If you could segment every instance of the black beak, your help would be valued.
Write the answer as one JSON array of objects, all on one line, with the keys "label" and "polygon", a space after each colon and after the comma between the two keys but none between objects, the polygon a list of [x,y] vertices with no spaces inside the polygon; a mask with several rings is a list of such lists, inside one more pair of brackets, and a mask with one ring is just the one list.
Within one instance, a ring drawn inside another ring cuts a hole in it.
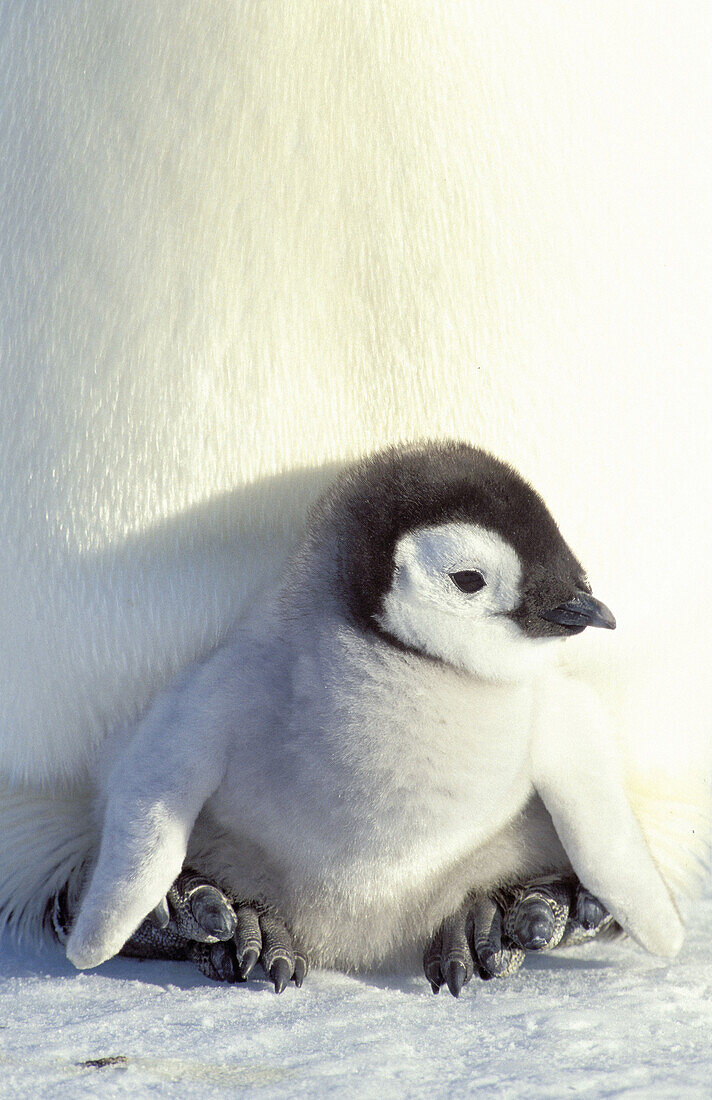
[{"label": "black beak", "polygon": [[540,617],[551,622],[562,625],[577,633],[589,626],[600,627],[608,629],[615,629],[617,623],[612,613],[603,603],[587,593],[580,592],[572,599],[552,609],[540,613]]}]

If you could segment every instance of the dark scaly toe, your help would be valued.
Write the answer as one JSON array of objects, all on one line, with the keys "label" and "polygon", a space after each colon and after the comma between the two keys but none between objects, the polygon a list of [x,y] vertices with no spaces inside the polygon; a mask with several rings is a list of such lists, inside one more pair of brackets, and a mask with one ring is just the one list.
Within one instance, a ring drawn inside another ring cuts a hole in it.
[{"label": "dark scaly toe", "polygon": [[295,953],[291,936],[282,920],[271,909],[260,913],[260,926],[262,937],[262,951],[260,959],[263,970],[273,983],[277,993],[281,993],[292,977],[295,967]]},{"label": "dark scaly toe", "polygon": [[236,918],[237,922],[234,936],[240,979],[247,980],[258,961],[262,950],[262,937],[260,926],[259,915],[254,907],[247,905],[241,905],[237,907]]},{"label": "dark scaly toe", "polygon": [[308,971],[308,961],[305,955],[297,954],[295,956],[294,975],[293,973],[292,978],[298,988],[302,987],[305,978]]},{"label": "dark scaly toe", "polygon": [[189,945],[187,956],[205,976],[214,981],[233,983],[239,981],[238,968],[233,944],[226,942],[220,942],[213,944],[209,944],[194,942]]},{"label": "dark scaly toe", "polygon": [[566,929],[571,899],[570,884],[562,881],[549,881],[539,884],[533,883],[509,892],[505,906],[504,931],[507,938],[516,945],[527,951],[538,951],[555,947],[561,940]]},{"label": "dark scaly toe", "polygon": [[184,869],[171,887],[167,895],[172,922],[177,932],[189,940],[208,943],[231,939],[236,928],[236,917],[231,903],[221,890],[202,876],[189,869]]},{"label": "dark scaly toe", "polygon": [[442,939],[442,927],[433,937],[426,948],[423,958],[423,966],[424,972],[434,994],[438,994],[441,987],[444,981],[441,971]]},{"label": "dark scaly toe", "polygon": [[534,897],[527,900],[519,905],[512,926],[514,940],[525,950],[539,950],[545,947],[552,940],[554,933],[554,916],[549,905],[543,899]]},{"label": "dark scaly toe", "polygon": [[190,899],[191,910],[194,918],[207,934],[222,941],[230,940],[236,931],[237,919],[231,905],[218,889],[211,885],[206,884],[196,888]]},{"label": "dark scaly toe", "polygon": [[477,898],[473,907],[473,939],[474,953],[477,960],[480,977],[486,980],[511,976],[524,963],[525,951],[519,947],[502,942],[502,916],[499,906],[492,897]]},{"label": "dark scaly toe", "polygon": [[220,964],[224,961],[219,956],[215,961],[219,964],[216,966],[213,960],[212,948],[216,945],[193,942],[187,946],[186,956],[200,971],[206,977],[212,981],[219,982],[229,980]]},{"label": "dark scaly toe", "polygon": [[247,981],[259,959],[259,955],[257,951],[253,949],[248,949],[241,958],[239,965],[240,980]]},{"label": "dark scaly toe", "polygon": [[474,962],[470,945],[472,921],[469,904],[462,906],[458,912],[444,922],[442,928],[442,951],[440,969],[451,994],[457,998],[465,984],[470,981],[474,973]]},{"label": "dark scaly toe", "polygon": [[211,945],[205,945],[209,948],[212,965],[222,981],[233,983],[237,981],[239,976],[234,944],[222,941]]},{"label": "dark scaly toe", "polygon": [[579,884],[576,893],[574,909],[574,916],[577,924],[587,931],[593,931],[598,929],[608,915],[607,911],[601,902],[584,887]]},{"label": "dark scaly toe", "polygon": [[465,964],[455,959],[451,959],[446,965],[445,970],[445,979],[450,993],[456,998],[458,998],[463,987],[468,980],[467,969]]},{"label": "dark scaly toe", "polygon": [[609,939],[614,938],[618,928],[612,916],[608,913],[603,904],[580,883],[576,883],[573,890],[574,897],[563,943],[567,946],[574,946],[582,944],[599,937]]}]

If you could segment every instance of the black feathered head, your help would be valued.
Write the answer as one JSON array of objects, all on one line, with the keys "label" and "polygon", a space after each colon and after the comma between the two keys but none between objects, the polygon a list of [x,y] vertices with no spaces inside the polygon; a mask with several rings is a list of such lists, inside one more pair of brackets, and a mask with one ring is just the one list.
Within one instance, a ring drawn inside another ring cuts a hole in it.
[{"label": "black feathered head", "polygon": [[[339,576],[349,615],[362,630],[388,633],[410,648],[421,647],[389,624],[388,607],[396,582],[404,589],[403,573],[409,572],[410,597],[426,609],[426,595],[413,589],[415,572],[423,581],[423,569],[402,558],[412,536],[419,535],[422,554],[431,555],[434,575],[439,569],[447,583],[474,601],[477,591],[496,581],[474,557],[476,551],[465,547],[457,532],[473,531],[516,554],[517,569],[516,596],[489,602],[488,616],[505,616],[529,639],[575,634],[589,625],[615,626],[611,613],[593,597],[583,568],[566,543],[541,497],[511,466],[466,443],[442,442],[389,448],[351,467],[338,479],[322,503],[322,513],[338,531]],[[454,547],[463,544],[462,560],[444,544],[423,541],[431,531],[445,531]],[[435,588],[436,575],[426,582],[441,614],[446,588]]]}]

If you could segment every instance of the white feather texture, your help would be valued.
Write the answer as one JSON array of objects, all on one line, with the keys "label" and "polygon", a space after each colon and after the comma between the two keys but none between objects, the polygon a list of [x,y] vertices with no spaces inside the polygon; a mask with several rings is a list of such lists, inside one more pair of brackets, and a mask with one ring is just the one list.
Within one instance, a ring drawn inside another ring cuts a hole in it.
[{"label": "white feather texture", "polygon": [[[308,504],[343,461],[388,441],[448,435],[486,446],[518,467],[543,495],[619,624],[614,658],[601,655],[611,639],[571,640],[566,655],[610,703],[629,762],[630,794],[661,869],[688,894],[700,880],[695,859],[707,842],[710,761],[706,663],[710,647],[709,396],[709,83],[704,80],[712,13],[707,3],[497,3],[303,1],[97,4],[87,0],[69,5],[5,5],[0,11],[1,132],[0,291],[0,714],[0,831],[37,802],[31,790],[87,781],[106,733],[129,726],[176,671],[217,642],[283,560]],[[40,826],[36,843],[6,850],[0,911],[38,913],[54,884]],[[55,818],[70,848],[84,828],[60,804]]]},{"label": "white feather texture", "polygon": [[0,787],[2,834],[0,849],[0,900],[3,904],[2,925],[21,939],[29,937],[36,942],[49,926],[48,901],[67,886],[70,896],[76,897],[83,881],[85,858],[95,842],[97,828],[91,800],[81,788],[56,790],[49,794],[26,787],[12,789],[4,784]]}]

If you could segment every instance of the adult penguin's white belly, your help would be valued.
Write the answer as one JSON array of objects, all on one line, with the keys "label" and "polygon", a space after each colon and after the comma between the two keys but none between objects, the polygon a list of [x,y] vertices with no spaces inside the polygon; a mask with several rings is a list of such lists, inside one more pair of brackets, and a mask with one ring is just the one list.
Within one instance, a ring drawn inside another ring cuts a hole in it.
[{"label": "adult penguin's white belly", "polygon": [[683,26],[674,12],[613,6],[601,14],[582,4],[205,3],[188,11],[159,0],[147,6],[8,8],[1,18],[2,111],[0,470],[0,741],[1,909],[28,924],[93,841],[82,799],[97,745],[109,730],[131,725],[153,695],[190,658],[214,645],[281,563],[309,502],[340,463],[387,441],[443,435],[466,438],[512,461],[543,493],[619,621],[618,637],[578,643],[580,670],[611,696],[630,763],[630,790],[658,860],[675,886],[691,890],[704,852],[708,762],[702,656],[710,652],[709,524],[700,469],[709,468],[702,320],[709,249],[698,210],[707,186],[698,153],[709,127],[700,79],[712,15],[704,3],[688,6]]}]

